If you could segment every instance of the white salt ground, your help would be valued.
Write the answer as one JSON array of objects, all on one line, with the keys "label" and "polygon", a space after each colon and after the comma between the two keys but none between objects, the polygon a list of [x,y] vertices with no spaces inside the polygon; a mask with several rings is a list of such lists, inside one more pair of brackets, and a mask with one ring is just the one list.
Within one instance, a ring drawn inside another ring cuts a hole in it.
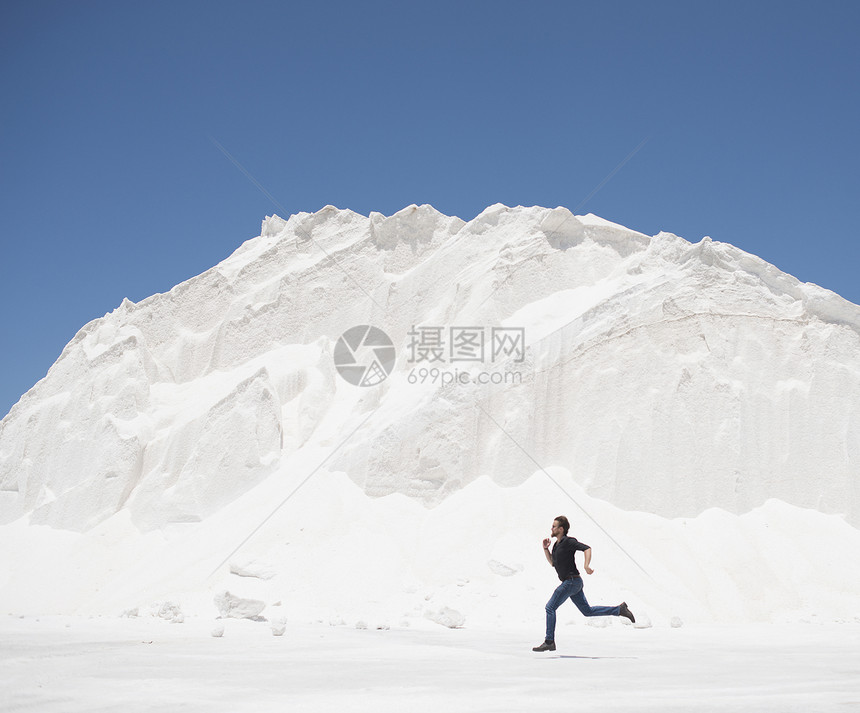
[{"label": "white salt ground", "polygon": [[566,626],[559,633],[559,650],[547,655],[530,652],[541,626],[488,629],[393,628],[382,630],[323,625],[287,625],[284,636],[274,637],[267,623],[227,620],[223,639],[210,636],[212,620],[194,619],[179,627],[154,618],[127,619],[58,617],[21,619],[7,616],[0,619],[0,706],[1,710],[70,713],[95,710],[135,712],[172,710],[216,712],[317,711],[455,711],[520,712],[525,710],[690,711],[840,712],[860,709],[860,625],[770,625],[657,628]]}]

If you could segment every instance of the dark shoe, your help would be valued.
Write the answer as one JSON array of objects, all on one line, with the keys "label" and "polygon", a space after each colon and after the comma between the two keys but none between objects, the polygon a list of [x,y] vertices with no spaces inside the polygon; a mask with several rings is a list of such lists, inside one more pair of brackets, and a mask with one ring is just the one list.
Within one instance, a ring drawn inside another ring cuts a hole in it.
[{"label": "dark shoe", "polygon": [[620,610],[619,615],[627,618],[632,622],[630,623],[635,623],[635,618],[625,602],[620,605]]},{"label": "dark shoe", "polygon": [[555,651],[556,647],[554,641],[546,641],[539,646],[535,647],[534,646],[532,650],[536,652],[549,651]]}]

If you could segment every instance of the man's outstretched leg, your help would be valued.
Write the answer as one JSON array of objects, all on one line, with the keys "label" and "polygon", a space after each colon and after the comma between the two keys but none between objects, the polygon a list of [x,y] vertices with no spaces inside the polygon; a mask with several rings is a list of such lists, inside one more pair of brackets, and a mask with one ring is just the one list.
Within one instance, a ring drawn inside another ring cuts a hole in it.
[{"label": "man's outstretched leg", "polygon": [[600,616],[623,616],[627,618],[632,622],[635,622],[635,618],[625,602],[617,606],[605,606],[607,605],[591,606],[588,602],[581,587],[579,590],[571,595],[571,599],[583,615],[587,617]]}]

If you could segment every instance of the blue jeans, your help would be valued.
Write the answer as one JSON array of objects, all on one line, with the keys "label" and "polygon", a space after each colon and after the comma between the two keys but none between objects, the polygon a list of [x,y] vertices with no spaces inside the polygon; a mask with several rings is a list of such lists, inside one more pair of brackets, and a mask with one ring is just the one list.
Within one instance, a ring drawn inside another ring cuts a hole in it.
[{"label": "blue jeans", "polygon": [[562,582],[556,589],[546,605],[546,641],[553,641],[556,623],[556,610],[563,604],[566,599],[570,598],[585,617],[593,616],[620,615],[620,605],[614,606],[598,606],[592,607],[587,601],[583,591],[583,579],[577,576]]}]

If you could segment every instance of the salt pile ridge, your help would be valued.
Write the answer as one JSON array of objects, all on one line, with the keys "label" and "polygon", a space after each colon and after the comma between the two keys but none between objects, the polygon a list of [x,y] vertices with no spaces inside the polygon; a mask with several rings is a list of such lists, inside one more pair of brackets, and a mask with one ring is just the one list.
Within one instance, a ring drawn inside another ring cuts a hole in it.
[{"label": "salt pile ridge", "polygon": [[[0,421],[0,523],[23,549],[36,538],[83,537],[91,548],[95,532],[121,532],[124,544],[111,558],[163,551],[165,533],[236,529],[232,538],[197,546],[211,564],[330,453],[319,478],[354,508],[367,509],[382,496],[401,498],[385,516],[423,518],[458,499],[471,514],[470,496],[549,500],[546,513],[523,506],[544,531],[546,517],[564,509],[559,491],[530,492],[548,469],[591,508],[605,507],[613,527],[636,539],[635,519],[647,512],[671,530],[680,518],[730,517],[731,526],[765,511],[781,521],[785,507],[808,510],[810,518],[856,549],[860,511],[860,308],[815,285],[805,284],[731,245],[704,239],[695,245],[667,232],[650,237],[591,216],[574,216],[565,209],[490,207],[469,223],[424,206],[366,217],[330,206],[316,213],[264,220],[261,233],[220,264],[170,291],[120,308],[82,328],[44,378]],[[492,328],[522,329],[527,347],[521,359],[509,355],[476,363],[415,363],[414,327],[476,327],[489,341]],[[398,350],[394,372],[377,387],[357,388],[338,377],[333,360],[334,345],[347,328],[367,324],[383,329]],[[505,383],[441,383],[417,375],[431,366],[477,380],[481,373],[513,378]],[[523,570],[501,552],[486,576],[516,581]],[[291,537],[285,508],[281,532],[264,535],[263,559],[278,560],[271,550]],[[153,554],[151,577],[168,590],[177,585]],[[355,531],[382,568],[384,544]],[[517,533],[527,517],[515,509],[506,516]],[[320,517],[332,515],[323,502],[333,492],[318,492]],[[17,569],[11,587],[35,582]]]}]

